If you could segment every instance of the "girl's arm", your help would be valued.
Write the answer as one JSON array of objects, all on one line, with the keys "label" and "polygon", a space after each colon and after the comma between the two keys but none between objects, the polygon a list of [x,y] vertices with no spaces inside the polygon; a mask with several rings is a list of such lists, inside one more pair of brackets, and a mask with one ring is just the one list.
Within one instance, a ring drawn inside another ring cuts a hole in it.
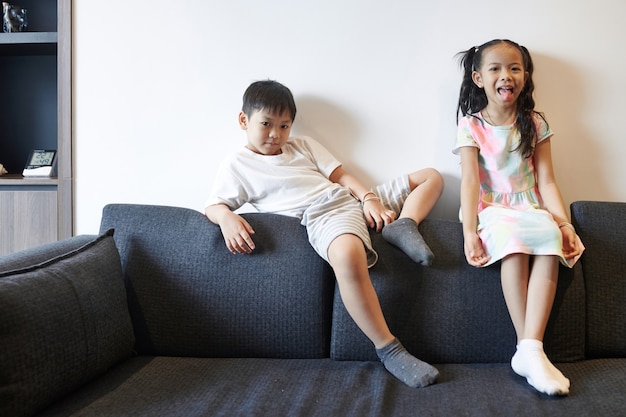
[{"label": "girl's arm", "polygon": [[576,237],[575,232],[569,221],[566,209],[558,186],[556,182],[552,163],[550,139],[546,139],[536,145],[534,156],[533,155],[539,193],[543,201],[544,208],[549,211],[555,220],[559,224],[563,239],[563,251],[566,258],[569,259],[578,255],[581,251],[576,242]]},{"label": "girl's arm", "polygon": [[353,176],[346,171],[340,166],[333,171],[329,177],[330,181],[341,185],[350,189],[351,193],[362,202],[364,213],[368,224],[370,228],[375,228],[378,233],[384,226],[391,223],[396,219],[396,213],[392,210],[386,209],[375,195],[359,181]]},{"label": "girl's arm", "polygon": [[461,165],[462,169],[461,190],[461,207],[464,241],[464,250],[467,262],[473,266],[481,266],[488,262],[490,257],[485,251],[477,232],[478,222],[478,202],[480,186],[479,170],[478,165],[478,148],[470,146],[460,148]]},{"label": "girl's arm", "polygon": [[555,179],[552,161],[550,139],[546,139],[536,145],[534,156],[534,162],[536,173],[539,193],[543,201],[544,208],[551,213],[557,223],[568,222],[568,215],[559,189]]}]

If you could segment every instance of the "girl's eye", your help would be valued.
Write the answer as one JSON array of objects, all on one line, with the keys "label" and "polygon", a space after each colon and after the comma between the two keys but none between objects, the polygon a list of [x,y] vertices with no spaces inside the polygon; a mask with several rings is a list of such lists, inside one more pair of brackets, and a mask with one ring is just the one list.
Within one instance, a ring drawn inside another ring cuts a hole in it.
[{"label": "girl's eye", "polygon": [[270,123],[265,121],[260,123],[262,124],[262,125],[266,127],[270,125]]},{"label": "girl's eye", "polygon": [[281,128],[284,129],[289,129],[289,125],[282,125]]}]

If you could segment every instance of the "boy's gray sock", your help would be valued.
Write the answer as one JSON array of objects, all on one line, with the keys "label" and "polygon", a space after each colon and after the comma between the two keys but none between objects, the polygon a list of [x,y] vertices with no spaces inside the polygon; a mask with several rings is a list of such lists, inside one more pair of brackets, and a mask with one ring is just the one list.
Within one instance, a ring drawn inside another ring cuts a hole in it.
[{"label": "boy's gray sock", "polygon": [[410,387],[414,388],[427,386],[434,383],[439,374],[438,370],[432,366],[416,358],[409,353],[396,338],[391,343],[380,349],[376,349],[376,353],[381,360],[384,366],[390,373]]},{"label": "boy's gray sock", "polygon": [[398,247],[416,263],[426,266],[430,266],[433,260],[434,256],[430,249],[419,232],[417,223],[412,218],[401,218],[384,227],[382,231],[383,238],[388,242]]}]

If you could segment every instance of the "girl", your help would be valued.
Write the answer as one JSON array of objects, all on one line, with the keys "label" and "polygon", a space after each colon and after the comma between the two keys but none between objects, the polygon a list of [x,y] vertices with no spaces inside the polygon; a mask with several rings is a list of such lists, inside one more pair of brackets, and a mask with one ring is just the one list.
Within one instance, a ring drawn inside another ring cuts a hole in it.
[{"label": "girl", "polygon": [[534,110],[533,64],[528,49],[508,40],[493,40],[461,53],[461,65],[464,72],[457,109],[458,125],[457,143],[453,153],[460,154],[462,170],[460,216],[463,223],[464,251],[468,264],[481,268],[501,260],[501,283],[508,310],[517,334],[517,350],[511,361],[513,370],[537,390],[550,395],[568,395],[570,382],[547,358],[543,349],[543,337],[556,292],[559,260],[571,268],[584,249],[569,221],[560,192],[555,180],[551,158],[550,138],[553,134],[542,114]]}]

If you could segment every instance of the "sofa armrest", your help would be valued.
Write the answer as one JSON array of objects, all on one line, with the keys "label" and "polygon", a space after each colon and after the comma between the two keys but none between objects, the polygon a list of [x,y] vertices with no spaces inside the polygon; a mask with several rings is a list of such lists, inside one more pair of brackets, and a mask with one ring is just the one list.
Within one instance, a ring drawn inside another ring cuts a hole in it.
[{"label": "sofa armrest", "polygon": [[23,416],[30,415],[77,388],[131,354],[134,340],[122,277],[120,259],[110,232],[98,237],[80,237],[41,248],[30,249],[11,256],[0,257],[0,342],[0,416]]}]

